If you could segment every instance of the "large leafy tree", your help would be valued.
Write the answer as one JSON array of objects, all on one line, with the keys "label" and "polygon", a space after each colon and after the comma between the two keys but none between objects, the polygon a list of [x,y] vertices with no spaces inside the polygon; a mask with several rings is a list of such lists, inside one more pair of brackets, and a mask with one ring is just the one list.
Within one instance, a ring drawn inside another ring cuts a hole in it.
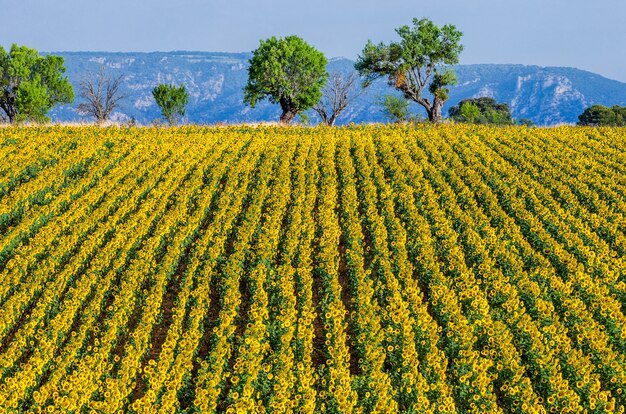
[{"label": "large leafy tree", "polygon": [[248,82],[244,90],[244,102],[255,108],[258,101],[266,99],[275,104],[280,104],[282,111],[280,118],[281,123],[290,123],[299,113],[312,107],[320,100],[328,75],[326,71],[327,61],[323,53],[313,47],[297,36],[288,36],[284,38],[271,37],[265,41],[261,40],[260,45],[253,53],[248,70],[249,77]]},{"label": "large leafy tree", "polygon": [[158,105],[161,109],[163,117],[168,122],[170,126],[175,125],[181,117],[185,116],[185,109],[188,102],[189,96],[184,85],[177,86],[173,85],[159,84],[152,91],[153,96]]},{"label": "large leafy tree", "polygon": [[[400,37],[400,41],[387,44],[368,41],[357,61],[355,67],[364,78],[365,86],[381,77],[387,77],[389,84],[403,93],[406,98],[416,102],[425,108],[430,121],[437,122],[442,122],[442,108],[449,95],[449,86],[456,83],[456,77],[454,72],[446,66],[457,64],[463,47],[460,43],[462,33],[453,25],[438,26],[428,19],[413,19],[413,28],[405,25],[395,30]],[[432,94],[432,100],[424,96],[426,88]]]},{"label": "large leafy tree", "polygon": [[74,98],[73,88],[65,75],[64,61],[63,57],[51,55],[42,56],[34,49],[14,44],[8,52],[0,46],[0,107],[10,122],[27,121],[43,122],[47,120],[47,113],[56,103],[71,103]]}]

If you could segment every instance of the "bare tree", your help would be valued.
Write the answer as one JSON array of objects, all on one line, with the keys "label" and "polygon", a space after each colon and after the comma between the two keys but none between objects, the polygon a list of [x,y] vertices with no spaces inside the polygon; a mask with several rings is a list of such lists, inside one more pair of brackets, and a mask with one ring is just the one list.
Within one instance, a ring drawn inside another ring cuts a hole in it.
[{"label": "bare tree", "polygon": [[358,74],[354,72],[347,76],[347,77],[341,73],[337,72],[333,72],[330,76],[329,80],[324,90],[323,98],[313,108],[319,115],[324,123],[329,126],[333,126],[336,122],[337,118],[347,107],[351,103],[365,91],[360,87]]},{"label": "bare tree", "polygon": [[124,75],[114,77],[102,67],[101,67],[98,73],[84,78],[78,84],[80,96],[85,100],[78,105],[78,111],[82,114],[94,117],[98,123],[102,123],[106,121],[114,109],[119,107],[119,102],[127,96],[121,93],[120,89]]}]

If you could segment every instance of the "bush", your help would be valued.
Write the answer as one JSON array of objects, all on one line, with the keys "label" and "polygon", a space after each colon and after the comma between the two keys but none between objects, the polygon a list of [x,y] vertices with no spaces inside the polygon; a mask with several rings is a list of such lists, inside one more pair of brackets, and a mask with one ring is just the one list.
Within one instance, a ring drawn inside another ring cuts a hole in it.
[{"label": "bush", "polygon": [[588,108],[578,117],[579,119],[578,125],[585,126],[626,126],[626,107],[614,106],[611,108],[601,105],[595,105]]},{"label": "bush", "polygon": [[393,95],[385,95],[379,102],[383,107],[383,111],[385,115],[391,122],[398,123],[407,122],[411,120],[409,108],[410,103],[406,98]]},{"label": "bush", "polygon": [[513,121],[510,110],[507,104],[502,103],[498,103],[495,99],[487,97],[479,97],[460,101],[458,105],[454,106],[449,109],[449,114],[452,119],[457,122],[461,122],[479,124],[512,125]]}]

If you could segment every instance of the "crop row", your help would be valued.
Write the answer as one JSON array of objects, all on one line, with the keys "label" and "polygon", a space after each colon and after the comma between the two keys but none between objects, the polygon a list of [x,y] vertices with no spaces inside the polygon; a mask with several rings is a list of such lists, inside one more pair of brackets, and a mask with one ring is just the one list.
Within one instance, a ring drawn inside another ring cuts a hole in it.
[{"label": "crop row", "polygon": [[0,408],[15,412],[200,412],[473,413],[624,412],[626,397],[626,131],[618,129],[555,128],[545,129],[456,126],[433,127],[283,128],[154,128],[114,129],[56,127],[0,130],[0,382]]}]

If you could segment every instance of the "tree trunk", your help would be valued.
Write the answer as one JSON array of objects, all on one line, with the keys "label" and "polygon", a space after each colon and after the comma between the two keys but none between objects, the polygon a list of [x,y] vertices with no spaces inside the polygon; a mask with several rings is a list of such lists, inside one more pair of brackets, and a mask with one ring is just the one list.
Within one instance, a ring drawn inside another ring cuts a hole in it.
[{"label": "tree trunk", "polygon": [[9,121],[10,124],[15,124],[17,121],[17,111],[11,110],[11,107],[10,109],[7,113],[7,114]]},{"label": "tree trunk", "polygon": [[291,108],[283,108],[283,111],[280,118],[280,123],[288,125],[289,124],[290,124],[297,114],[297,112]]},{"label": "tree trunk", "polygon": [[17,120],[17,111],[15,106],[10,104],[2,105],[1,109],[4,111],[7,117],[10,124],[15,124]]},{"label": "tree trunk", "polygon": [[443,103],[441,102],[435,102],[437,103],[433,104],[431,108],[427,110],[429,121],[435,123],[435,124],[439,124],[443,123],[442,111],[443,107]]},{"label": "tree trunk", "polygon": [[11,93],[5,93],[5,105],[4,103],[3,108],[8,118],[10,124],[15,124],[17,121],[17,114],[18,116],[16,105],[16,100],[15,96]]},{"label": "tree trunk", "polygon": [[327,124],[329,126],[334,126],[336,122],[337,116],[334,112],[333,115],[328,119]]}]

